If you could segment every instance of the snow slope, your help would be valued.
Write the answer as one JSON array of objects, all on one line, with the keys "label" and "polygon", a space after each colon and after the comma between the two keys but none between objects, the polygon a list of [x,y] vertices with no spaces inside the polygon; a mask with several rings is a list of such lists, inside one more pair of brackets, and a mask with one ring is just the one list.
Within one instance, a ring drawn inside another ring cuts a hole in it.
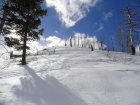
[{"label": "snow slope", "polygon": [[10,60],[1,58],[0,63],[1,67],[0,74],[0,105],[140,105],[140,55],[133,56],[115,52],[108,52],[96,50],[92,52],[89,51],[89,49],[79,48],[75,48],[61,47],[56,49],[56,53],[48,55],[48,53],[44,51],[43,55],[33,56],[28,56],[27,58],[28,64],[25,66],[18,65],[20,59],[16,59]]}]

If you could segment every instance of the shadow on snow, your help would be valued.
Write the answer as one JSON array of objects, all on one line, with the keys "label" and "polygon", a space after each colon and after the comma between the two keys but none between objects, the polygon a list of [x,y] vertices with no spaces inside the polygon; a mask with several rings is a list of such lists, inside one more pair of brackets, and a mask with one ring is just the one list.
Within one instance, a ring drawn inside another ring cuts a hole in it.
[{"label": "shadow on snow", "polygon": [[24,67],[31,76],[33,78],[27,79],[29,78],[22,78],[20,79],[21,83],[21,87],[17,86],[15,86],[13,87],[14,93],[17,97],[23,99],[21,100],[32,102],[36,104],[37,105],[86,105],[86,104],[81,98],[77,96],[73,93],[71,92],[62,85],[58,80],[51,76],[49,76],[47,75],[45,80],[44,80],[37,75],[30,67],[26,66],[24,66]]},{"label": "shadow on snow", "polygon": [[5,105],[4,101],[0,101],[0,105]]}]

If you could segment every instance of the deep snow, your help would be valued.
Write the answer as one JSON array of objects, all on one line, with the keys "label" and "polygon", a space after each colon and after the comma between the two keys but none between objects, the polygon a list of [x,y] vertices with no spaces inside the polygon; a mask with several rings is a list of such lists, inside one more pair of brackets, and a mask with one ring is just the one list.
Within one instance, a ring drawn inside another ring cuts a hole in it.
[{"label": "deep snow", "polygon": [[79,48],[75,47],[71,48],[67,47],[61,47],[56,49],[56,54],[51,53],[49,56],[47,51],[40,52],[40,54],[36,56],[27,56],[28,65],[24,66],[19,65],[19,58],[10,60],[5,57],[1,57],[0,63],[1,67],[0,72],[0,105],[140,105],[140,56],[138,55],[134,56],[116,52],[109,52],[96,50],[92,52],[88,49],[84,48]]}]

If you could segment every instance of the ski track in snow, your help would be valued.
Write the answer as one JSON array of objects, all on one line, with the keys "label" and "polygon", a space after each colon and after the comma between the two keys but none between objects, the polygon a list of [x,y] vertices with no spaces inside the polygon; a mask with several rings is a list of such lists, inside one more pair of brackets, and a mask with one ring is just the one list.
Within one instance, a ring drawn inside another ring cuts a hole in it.
[{"label": "ski track in snow", "polygon": [[[0,105],[140,105],[140,56],[138,55],[134,56],[128,55],[122,53],[112,52],[109,53],[104,51],[100,51],[96,50],[92,52],[89,52],[89,49],[79,48],[69,48],[63,47],[65,48],[60,48],[56,49],[56,54],[32,56],[27,57],[28,64],[25,66],[18,65],[18,61],[21,59],[16,59],[15,61],[11,60],[4,69],[1,70],[0,75],[0,84],[1,88],[0,93]],[[1,65],[5,65],[6,60],[1,61]]]}]

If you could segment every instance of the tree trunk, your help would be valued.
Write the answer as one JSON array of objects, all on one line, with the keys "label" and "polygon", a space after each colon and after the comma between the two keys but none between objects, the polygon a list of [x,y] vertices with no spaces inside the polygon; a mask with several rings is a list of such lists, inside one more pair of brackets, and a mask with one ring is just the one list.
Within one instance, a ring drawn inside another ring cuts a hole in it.
[{"label": "tree trunk", "polygon": [[101,50],[103,50],[103,43],[102,36],[100,36],[100,38]]},{"label": "tree trunk", "polygon": [[128,7],[127,6],[126,11],[128,18],[128,23],[129,27],[128,25],[130,31],[130,35],[131,45],[131,54],[134,55],[135,55],[134,41],[133,30],[132,17],[132,15]]},{"label": "tree trunk", "polygon": [[114,50],[114,41],[112,36],[111,35],[112,47],[113,52]]},{"label": "tree trunk", "polygon": [[74,36],[74,46],[76,46],[76,36]]},{"label": "tree trunk", "polygon": [[70,47],[72,47],[72,36],[70,39]]},{"label": "tree trunk", "polygon": [[132,53],[130,54],[135,55],[135,47],[131,45],[131,46]]},{"label": "tree trunk", "polygon": [[122,45],[121,44],[122,48],[122,52],[124,52],[124,46]]},{"label": "tree trunk", "polygon": [[119,40],[121,47],[122,52],[124,52],[124,47],[123,40],[124,42],[123,36],[123,32],[121,27],[119,25],[118,28],[118,34]]},{"label": "tree trunk", "polygon": [[129,40],[127,35],[126,40],[126,52],[129,53]]},{"label": "tree trunk", "polygon": [[103,44],[101,40],[101,50],[103,50]]},{"label": "tree trunk", "polygon": [[79,44],[79,35],[78,38],[78,47],[80,47]]},{"label": "tree trunk", "polygon": [[94,49],[92,45],[91,46],[91,51],[94,51]]},{"label": "tree trunk", "polygon": [[24,39],[23,48],[22,61],[22,65],[26,65],[26,47],[27,35],[27,30],[25,33]]},{"label": "tree trunk", "polygon": [[10,54],[10,59],[14,58],[13,57],[13,51],[11,51]]},{"label": "tree trunk", "polygon": [[65,46],[67,46],[66,39],[65,41]]}]

